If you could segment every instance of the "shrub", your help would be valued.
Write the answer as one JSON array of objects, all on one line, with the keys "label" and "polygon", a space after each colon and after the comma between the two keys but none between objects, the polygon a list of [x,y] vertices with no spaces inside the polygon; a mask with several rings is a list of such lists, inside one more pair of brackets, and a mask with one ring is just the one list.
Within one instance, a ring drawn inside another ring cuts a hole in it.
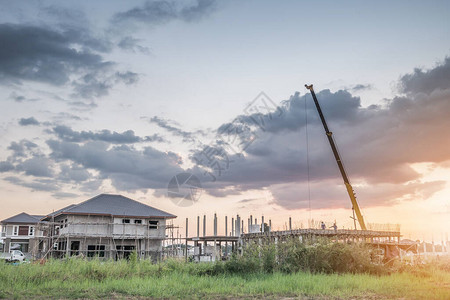
[{"label": "shrub", "polygon": [[253,243],[244,246],[244,252],[242,256],[237,255],[233,255],[231,259],[225,263],[225,271],[232,273],[249,273],[260,272],[271,273],[275,271],[280,271],[286,273],[294,273],[300,271],[315,273],[374,273],[378,274],[382,272],[381,267],[372,263],[370,253],[370,248],[363,244],[350,244],[334,242],[328,239],[319,239],[315,241],[311,241],[301,242],[297,239],[287,239],[276,244],[266,244],[260,245]]}]

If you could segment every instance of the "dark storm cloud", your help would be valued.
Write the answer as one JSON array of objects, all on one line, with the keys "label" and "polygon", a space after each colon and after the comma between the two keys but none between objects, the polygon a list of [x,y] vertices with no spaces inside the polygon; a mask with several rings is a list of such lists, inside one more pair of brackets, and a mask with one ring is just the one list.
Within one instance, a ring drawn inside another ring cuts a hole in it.
[{"label": "dark storm cloud", "polygon": [[171,177],[183,171],[173,160],[170,156],[151,147],[147,147],[142,150],[138,150],[125,146],[119,146],[108,149],[108,144],[103,142],[91,142],[81,145],[71,142],[49,140],[47,143],[52,151],[51,157],[57,161],[63,162],[66,161],[75,163],[85,168],[90,169],[97,170],[102,178],[107,178],[111,179],[114,186],[122,190],[131,190],[145,188],[164,188]]},{"label": "dark storm cloud", "polygon": [[29,118],[21,118],[19,121],[19,125],[24,126],[34,125],[38,125],[41,123],[34,118],[35,117],[31,117]]},{"label": "dark storm cloud", "polygon": [[130,22],[135,23],[135,22],[153,25],[166,23],[170,21],[178,19],[186,21],[195,21],[200,19],[214,11],[216,6],[215,0],[197,0],[196,3],[190,6],[182,6],[178,3],[171,1],[147,1],[142,6],[133,8],[127,11],[118,13],[113,17],[112,21],[113,23],[126,22]]},{"label": "dark storm cloud", "polygon": [[[137,82],[138,74],[128,71],[115,71],[116,63],[105,60],[102,55],[112,49],[111,43],[107,40],[95,37],[86,29],[70,26],[60,25],[58,29],[43,26],[15,24],[0,24],[0,44],[3,45],[0,50],[0,83],[13,83],[20,84],[24,81],[30,81],[43,82],[51,85],[60,86],[70,84],[73,88],[72,96],[90,99],[107,95],[112,87],[117,83],[132,84]],[[25,97],[17,95],[15,101],[26,101]]]},{"label": "dark storm cloud", "polygon": [[[63,32],[58,32],[49,28],[28,25],[14,24],[0,24],[0,44],[3,45],[0,50],[0,80],[21,82],[23,80],[27,80],[43,82],[55,85],[61,85],[69,82],[69,76],[72,72],[84,69],[90,69],[99,67],[103,64],[103,60],[101,56],[92,52],[92,38],[78,32],[73,31]],[[71,45],[76,44],[83,47],[81,50],[77,50]]]},{"label": "dark storm cloud", "polygon": [[[450,84],[444,85],[450,78],[446,72],[430,70],[427,74],[442,74],[435,91],[427,96],[411,93],[406,97],[397,97],[387,101],[385,106],[361,107],[359,97],[354,97],[347,91],[332,92],[324,90],[317,93],[323,112],[339,148],[348,173],[353,182],[362,182],[371,188],[359,188],[363,206],[390,205],[400,198],[409,199],[422,196],[426,198],[442,188],[442,182],[422,183],[420,174],[412,168],[411,164],[425,162],[441,163],[450,160],[450,139],[443,138],[442,134],[450,127]],[[307,207],[303,196],[308,194],[304,187],[308,180],[308,161],[310,173],[309,177],[317,194],[315,208],[340,207],[349,201],[335,202],[339,199],[347,199],[340,174],[310,95],[306,94],[307,106],[305,111],[305,96],[297,93],[284,102],[284,113],[278,118],[267,119],[265,131],[258,131],[256,140],[252,142],[240,157],[229,154],[230,159],[234,162],[226,169],[222,160],[214,158],[214,162],[222,165],[222,174],[218,177],[217,165],[203,170],[214,172],[217,177],[216,183],[207,177],[201,177],[207,181],[204,185],[209,193],[218,196],[225,196],[246,190],[267,188],[273,192],[276,203],[288,208],[297,207]],[[251,116],[239,116],[245,126],[253,126]],[[204,172],[197,163],[195,171],[201,176]],[[191,158],[199,156],[203,149],[198,149]],[[444,64],[437,67],[439,71],[449,63],[447,59]],[[331,180],[336,188],[332,188],[325,183]],[[306,140],[306,124],[308,125],[308,146]],[[386,192],[379,194],[375,193],[375,188]],[[298,190],[299,185],[303,187],[301,197]],[[308,157],[306,151],[307,145],[310,151]],[[339,188],[341,197],[337,198]]]},{"label": "dark storm cloud", "polygon": [[112,132],[106,129],[98,132],[86,131],[80,131],[80,132],[72,130],[69,126],[60,125],[53,128],[53,133],[57,135],[61,140],[73,142],[99,141],[103,141],[115,144],[130,144],[142,142],[149,142],[154,141],[161,142],[165,140],[162,137],[156,134],[151,136],[147,136],[143,138],[135,135],[134,131],[130,130],[125,131],[122,133]]},{"label": "dark storm cloud", "polygon": [[402,92],[409,93],[425,93],[429,94],[436,90],[441,90],[448,89],[450,85],[450,59],[448,56],[441,65],[440,64],[431,70],[425,71],[417,67],[412,74],[407,74],[401,77],[400,84],[400,88]]},{"label": "dark storm cloud", "polygon": [[[321,125],[318,115],[310,94],[301,95],[298,91],[288,99],[282,102],[283,106],[279,109],[283,113],[273,112],[266,114],[257,113],[237,116],[239,122],[233,123],[227,123],[220,126],[217,131],[222,133],[229,125],[238,126],[242,126],[236,130],[249,131],[248,127],[257,128],[262,128],[258,124],[264,122],[264,132],[276,133],[286,132],[300,129],[305,126],[305,121],[308,117],[308,122],[313,125]],[[321,105],[327,112],[327,120],[337,122],[348,123],[358,121],[357,119],[364,118],[367,113],[371,113],[360,109],[361,105],[361,101],[359,97],[352,96],[348,91],[340,90],[334,93],[329,90],[323,90],[315,94],[320,100]],[[307,103],[305,111],[305,100]]]}]

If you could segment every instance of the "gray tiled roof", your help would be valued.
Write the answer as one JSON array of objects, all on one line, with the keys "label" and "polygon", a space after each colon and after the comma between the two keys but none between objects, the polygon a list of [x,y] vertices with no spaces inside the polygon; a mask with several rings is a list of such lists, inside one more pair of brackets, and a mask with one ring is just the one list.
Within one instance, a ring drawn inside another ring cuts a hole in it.
[{"label": "gray tiled roof", "polygon": [[55,216],[61,214],[97,214],[119,216],[149,217],[172,218],[176,218],[176,216],[171,214],[144,204],[121,195],[105,194],[101,194],[78,204],[68,206],[53,213],[47,216]]},{"label": "gray tiled roof", "polygon": [[47,215],[46,217],[51,217],[57,215],[62,212],[65,211],[66,211],[71,208],[75,206],[76,206],[76,204],[72,204],[63,208],[53,212]]},{"label": "gray tiled roof", "polygon": [[30,215],[24,212],[21,213],[7,219],[2,220],[1,222],[2,224],[11,223],[15,223],[34,224],[39,222],[39,220],[44,216],[36,215]]}]

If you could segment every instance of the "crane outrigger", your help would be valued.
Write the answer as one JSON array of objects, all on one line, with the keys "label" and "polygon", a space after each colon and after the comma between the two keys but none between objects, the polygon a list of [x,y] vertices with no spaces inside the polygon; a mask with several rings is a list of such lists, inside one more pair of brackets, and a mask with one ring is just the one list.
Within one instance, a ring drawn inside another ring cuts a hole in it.
[{"label": "crane outrigger", "polygon": [[[341,174],[349,196],[351,201],[352,205],[353,214],[355,215],[362,230],[367,230],[364,220],[362,215],[353,189],[350,183],[339,154],[333,138],[332,133],[329,129],[326,122],[318,101],[313,88],[313,85],[306,85],[305,83],[305,87],[310,91],[321,120],[324,128],[333,153]],[[356,230],[356,223],[355,228]],[[355,217],[352,218],[355,219]]]}]

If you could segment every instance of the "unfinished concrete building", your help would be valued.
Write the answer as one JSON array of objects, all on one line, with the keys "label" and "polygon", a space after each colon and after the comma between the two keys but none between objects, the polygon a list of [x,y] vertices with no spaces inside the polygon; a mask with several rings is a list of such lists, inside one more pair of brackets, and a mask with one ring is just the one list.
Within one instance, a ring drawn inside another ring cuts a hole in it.
[{"label": "unfinished concrete building", "polygon": [[37,215],[30,215],[24,212],[1,221],[0,223],[2,227],[0,242],[0,251],[4,252],[8,252],[12,250],[20,250],[29,258],[37,254],[37,252],[42,250],[42,244],[40,244],[44,236],[43,230],[39,230],[38,222],[45,216]]},{"label": "unfinished concrete building", "polygon": [[96,257],[114,259],[127,258],[134,250],[142,258],[157,258],[161,255],[163,241],[166,237],[166,220],[176,218],[176,216],[120,195],[102,194],[81,203],[67,206],[44,217],[39,224],[40,228],[44,233],[44,237],[41,257],[52,257],[75,256]]}]

